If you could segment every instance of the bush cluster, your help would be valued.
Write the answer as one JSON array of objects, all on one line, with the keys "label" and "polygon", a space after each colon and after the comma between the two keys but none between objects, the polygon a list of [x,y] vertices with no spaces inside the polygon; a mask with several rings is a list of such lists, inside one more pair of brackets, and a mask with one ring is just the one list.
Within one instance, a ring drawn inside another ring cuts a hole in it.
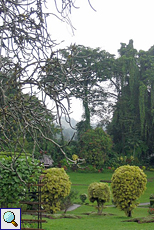
[{"label": "bush cluster", "polygon": [[[0,180],[1,184],[0,189],[0,201],[1,207],[6,208],[7,208],[9,203],[16,201],[17,205],[19,201],[23,200],[28,197],[28,188],[27,184],[36,183],[37,183],[39,177],[41,173],[42,168],[39,161],[35,159],[33,161],[31,157],[22,156],[16,160],[16,161],[13,165],[13,158],[10,156],[3,155],[2,157],[1,155],[1,163],[3,167],[0,167]],[[25,183],[22,182],[24,181]]]},{"label": "bush cluster", "polygon": [[[125,212],[126,216],[131,217],[133,209],[137,206],[137,199],[139,198],[146,188],[147,179],[145,174],[142,169],[137,166],[123,165],[125,166],[121,166],[115,170],[112,176],[111,182],[111,186],[113,198],[113,203],[119,208]],[[76,197],[77,195],[75,191],[70,192],[71,188],[71,183],[67,174],[64,168],[50,168],[45,171],[45,176],[43,177],[42,182],[44,185],[42,188],[42,202],[44,202],[43,208],[50,213],[54,213],[62,208],[66,211]],[[98,214],[101,214],[105,203],[110,201],[111,195],[110,188],[107,183],[98,182],[94,182],[89,185],[88,189],[88,197],[91,203],[96,201],[97,203]],[[24,159],[19,159],[18,171],[19,175],[24,172],[24,176],[23,179],[26,179],[29,183],[30,179],[30,176],[33,175],[32,180],[38,178],[41,168],[37,166],[38,168],[36,176],[33,169],[38,164],[38,160],[32,166],[29,161],[31,167],[29,172],[26,167]],[[12,191],[8,188],[8,192],[6,186],[2,186],[1,191],[2,196],[0,200],[1,203],[7,200],[8,203],[12,201],[11,198]],[[10,173],[8,170],[5,170],[5,175],[3,175],[3,180],[1,180],[2,185],[4,181],[5,185],[7,180],[11,179],[17,186],[20,181],[18,177],[13,177],[14,181],[9,177]],[[80,198],[83,204],[87,198],[87,194],[83,193],[85,194],[80,194]],[[10,164],[10,158],[5,158],[7,159],[2,159],[4,165]],[[20,185],[18,188],[19,191],[18,196],[26,189]],[[153,206],[148,210],[149,214],[153,214]],[[149,198],[153,198],[153,193]],[[27,160],[31,160],[28,157]]]},{"label": "bush cluster", "polygon": [[[113,198],[113,203],[119,208],[125,212],[126,216],[131,217],[133,209],[137,206],[137,199],[139,198],[146,188],[146,185],[147,181],[146,176],[142,169],[141,169],[137,166],[124,165],[117,168],[113,174],[111,181],[111,185]],[[98,209],[98,213],[101,214],[103,209],[103,205],[110,200],[110,187],[105,183],[99,183],[93,182],[95,183],[90,184],[88,188],[88,196],[90,201],[92,202],[96,201],[97,203]]]},{"label": "bush cluster", "polygon": [[[117,168],[113,174],[111,181],[111,185],[113,198],[113,203],[119,208],[124,211],[127,216],[131,217],[133,209],[138,205],[136,201],[141,195],[145,191],[147,181],[146,176],[142,169],[137,166],[124,165]],[[47,173],[43,180],[44,185],[42,189],[42,200],[48,203],[43,207],[48,211],[53,213],[60,210],[61,204],[61,200],[65,201],[66,205],[65,210],[67,210],[68,206],[71,204],[69,195],[70,191],[71,183],[68,176],[63,168],[52,168],[47,170]],[[105,203],[110,201],[111,195],[110,188],[107,183],[98,182],[94,182],[89,185],[88,190],[88,197],[91,203],[96,201],[97,203],[98,214],[101,214]],[[86,193],[79,196],[83,204],[87,197]],[[68,199],[62,199],[66,197]]]}]

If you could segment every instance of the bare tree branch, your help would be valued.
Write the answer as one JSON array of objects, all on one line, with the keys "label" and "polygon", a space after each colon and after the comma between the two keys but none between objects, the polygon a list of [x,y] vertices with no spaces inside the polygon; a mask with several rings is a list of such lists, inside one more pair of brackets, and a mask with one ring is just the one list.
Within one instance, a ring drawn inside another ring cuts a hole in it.
[{"label": "bare tree branch", "polygon": [[[61,7],[55,2],[57,12],[46,13],[46,0],[19,0],[15,1],[9,0],[0,0],[0,151],[4,151],[10,153],[12,157],[12,162],[20,157],[23,152],[26,155],[25,147],[29,144],[29,139],[34,142],[31,151],[33,159],[36,149],[40,149],[40,142],[41,138],[51,142],[59,148],[68,161],[74,163],[66,154],[60,145],[54,141],[52,127],[54,120],[60,121],[61,116],[64,115],[70,124],[70,112],[71,107],[70,98],[71,93],[68,84],[70,76],[74,79],[73,70],[78,67],[69,65],[67,59],[63,60],[59,51],[55,51],[57,43],[52,38],[48,31],[47,18],[51,15],[55,15],[63,21],[68,23],[73,28],[69,17],[72,8],[77,8],[72,0],[61,1]],[[48,108],[46,103],[54,103],[53,107]],[[48,80],[49,73],[53,73],[52,80]],[[63,102],[64,99],[68,102],[66,107]],[[54,108],[57,109],[54,115]],[[79,81],[77,76],[76,81]],[[12,163],[12,169],[14,169]]]}]

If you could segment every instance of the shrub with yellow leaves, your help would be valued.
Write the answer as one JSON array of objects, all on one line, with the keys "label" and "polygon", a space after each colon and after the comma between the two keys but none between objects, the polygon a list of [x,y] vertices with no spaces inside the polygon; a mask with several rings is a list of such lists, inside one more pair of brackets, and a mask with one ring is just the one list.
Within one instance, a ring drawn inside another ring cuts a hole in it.
[{"label": "shrub with yellow leaves", "polygon": [[95,183],[91,183],[88,188],[88,196],[89,200],[93,203],[93,202],[97,201],[97,204],[98,214],[102,214],[102,212],[105,202],[109,202],[110,201],[111,191],[110,193],[110,188],[107,183],[97,182],[93,182]]},{"label": "shrub with yellow leaves", "polygon": [[73,153],[72,158],[77,164],[78,159],[79,159],[78,155],[74,154]]},{"label": "shrub with yellow leaves", "polygon": [[69,179],[69,177],[63,168],[50,168],[45,171],[46,173],[42,180],[42,182],[44,185],[42,188],[42,197],[41,195],[42,202],[47,203],[43,205],[43,208],[47,211],[51,213],[55,213],[55,212],[60,210],[61,202],[62,198],[64,198],[69,195],[71,187],[71,183]]},{"label": "shrub with yellow leaves", "polygon": [[116,169],[114,173],[113,174],[111,181],[111,185],[113,196],[113,201],[116,205],[119,208],[125,212],[126,216],[131,217],[132,215],[132,210],[136,208],[137,204],[139,204],[135,201],[142,195],[146,188],[146,185],[147,181],[146,176],[142,169],[141,169],[137,166],[124,165]]}]

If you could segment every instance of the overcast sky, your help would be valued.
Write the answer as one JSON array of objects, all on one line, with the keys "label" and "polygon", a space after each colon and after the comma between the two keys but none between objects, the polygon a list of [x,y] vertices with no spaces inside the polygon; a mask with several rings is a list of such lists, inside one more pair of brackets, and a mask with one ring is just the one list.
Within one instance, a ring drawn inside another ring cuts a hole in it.
[{"label": "overcast sky", "polygon": [[[92,0],[90,1],[96,12],[90,7],[87,0],[76,0],[74,5],[81,8],[79,9],[72,9],[72,12],[70,16],[71,21],[76,30],[74,30],[74,36],[70,26],[61,22],[57,19],[52,16],[50,18],[51,22],[49,26],[49,29],[53,38],[60,42],[60,41],[65,40],[60,47],[64,48],[72,43],[88,46],[92,48],[100,47],[100,48],[109,52],[117,55],[117,51],[120,47],[120,43],[128,43],[131,38],[134,42],[134,47],[138,50],[147,50],[154,45],[154,0]],[[81,103],[78,104],[78,110],[74,109],[77,108],[77,102],[73,104],[73,110],[75,110],[72,116],[79,121],[81,118],[81,113],[79,113],[82,107]],[[61,3],[61,0],[57,0],[57,2]]]},{"label": "overcast sky", "polygon": [[[135,48],[139,50],[140,49],[146,50],[150,48],[154,43],[154,0],[91,0],[91,4],[96,10],[96,12],[91,9],[88,3],[88,0],[76,0],[75,3],[76,6],[80,7],[80,9],[72,9],[72,13],[70,17],[73,25],[76,29],[73,36],[70,26],[60,22],[58,19],[54,19],[54,26],[51,21],[51,27],[49,28],[53,37],[59,41],[65,40],[62,46],[66,46],[72,43],[80,44],[94,48],[96,47],[100,47],[111,53],[116,54],[121,42],[128,43],[129,39],[133,39]],[[61,2],[61,0],[57,0],[57,2]]]}]

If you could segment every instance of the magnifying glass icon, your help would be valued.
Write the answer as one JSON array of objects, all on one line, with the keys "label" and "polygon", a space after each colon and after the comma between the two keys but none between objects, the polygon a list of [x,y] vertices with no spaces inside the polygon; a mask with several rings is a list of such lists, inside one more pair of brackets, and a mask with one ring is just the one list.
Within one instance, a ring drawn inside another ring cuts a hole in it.
[{"label": "magnifying glass icon", "polygon": [[18,225],[15,221],[15,216],[13,212],[9,211],[8,211],[4,213],[3,217],[4,221],[8,223],[12,223],[16,228]]}]

